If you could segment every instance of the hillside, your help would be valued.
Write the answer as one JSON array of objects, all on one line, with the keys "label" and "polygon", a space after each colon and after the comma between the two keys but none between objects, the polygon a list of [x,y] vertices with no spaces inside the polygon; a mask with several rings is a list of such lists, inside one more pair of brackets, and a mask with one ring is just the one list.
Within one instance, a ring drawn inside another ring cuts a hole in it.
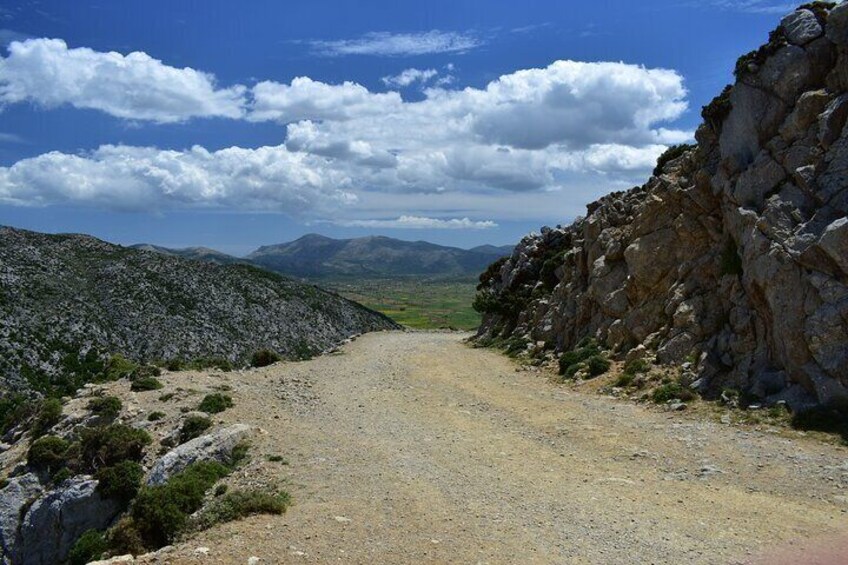
[{"label": "hillside", "polygon": [[6,386],[16,389],[44,389],[52,383],[71,389],[110,354],[120,353],[137,360],[190,360],[200,357],[221,357],[235,363],[245,361],[255,350],[268,347],[288,357],[299,357],[329,349],[351,335],[396,327],[388,318],[336,295],[247,265],[219,265],[117,246],[83,235],[50,235],[0,227],[0,374]]},{"label": "hillside", "polygon": [[690,387],[708,396],[739,395],[743,403],[785,401],[797,411],[816,406],[848,406],[848,128],[848,4],[816,3],[786,16],[762,48],[738,59],[735,82],[703,109],[704,123],[696,130],[697,146],[680,148],[662,157],[656,175],[640,188],[611,194],[588,206],[587,216],[562,229],[543,228],[540,234],[525,236],[509,259],[493,265],[482,275],[476,305],[485,314],[478,338],[487,343],[502,341],[541,358],[559,357],[590,336],[615,354],[677,367],[680,387]]},{"label": "hillside", "polygon": [[422,241],[411,242],[380,236],[373,236],[351,239],[335,239],[316,234],[308,234],[292,242],[260,247],[245,258],[251,262],[274,271],[300,277],[377,277],[414,275],[419,276],[459,276],[476,274],[489,263],[496,252],[489,248],[479,251],[442,246]]},{"label": "hillside", "polygon": [[250,263],[240,258],[226,254],[216,250],[205,247],[171,248],[148,244],[136,244],[128,247],[135,249],[153,252],[190,259],[204,261],[221,264],[244,263]]}]

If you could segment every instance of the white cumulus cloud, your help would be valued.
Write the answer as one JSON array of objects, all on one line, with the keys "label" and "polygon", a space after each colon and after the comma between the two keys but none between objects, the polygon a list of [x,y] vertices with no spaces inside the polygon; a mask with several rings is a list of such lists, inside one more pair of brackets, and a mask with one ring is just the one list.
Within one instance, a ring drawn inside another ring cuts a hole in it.
[{"label": "white cumulus cloud", "polygon": [[61,39],[31,39],[23,41],[13,41],[8,47],[8,57],[0,57],[0,104],[31,102],[47,107],[54,107],[67,104],[82,109],[96,109],[120,118],[166,123],[183,121],[193,117],[213,117],[238,118],[243,117],[246,87],[238,85],[222,89],[216,88],[214,75],[187,68],[177,68],[169,66],[143,52],[134,52],[124,55],[114,52],[97,52],[87,48],[69,48]]},{"label": "white cumulus cloud", "polygon": [[185,151],[170,151],[153,148],[106,145],[88,154],[76,155],[54,152],[19,161],[10,167],[0,167],[0,203],[23,205],[44,205],[70,202],[123,210],[155,210],[187,207],[285,211],[292,215],[321,210],[333,210],[356,201],[356,196],[344,189],[350,180],[331,168],[324,167],[321,159],[305,154],[291,154],[283,146],[248,149],[233,147],[212,152],[197,146]]},{"label": "white cumulus cloud", "polygon": [[467,217],[446,219],[407,215],[403,215],[395,219],[380,220],[376,219],[340,221],[338,224],[349,227],[359,227],[383,229],[488,229],[497,227],[496,223],[490,220],[474,221]]},{"label": "white cumulus cloud", "polygon": [[387,56],[405,56],[444,53],[461,53],[469,51],[482,45],[484,41],[470,32],[446,32],[438,30],[431,30],[426,32],[410,33],[370,32],[358,38],[334,40],[314,40],[309,42],[315,53],[327,56],[360,55]]},{"label": "white cumulus cloud", "polygon": [[439,86],[436,69],[409,69],[385,80],[395,86],[431,81],[421,100],[407,101],[397,92],[376,92],[352,81],[332,85],[304,76],[285,82],[263,81],[248,89],[242,86],[218,87],[210,73],[171,67],[143,53],[118,54],[68,48],[62,41],[41,39],[13,43],[8,57],[0,59],[0,103],[30,102],[49,107],[61,105],[98,109],[123,119],[171,122],[213,116],[276,122],[282,125],[279,146],[209,150],[199,147],[182,150],[107,145],[85,154],[51,152],[0,168],[0,203],[39,205],[71,202],[135,210],[202,207],[283,211],[316,219],[403,224],[437,222],[430,227],[486,227],[467,218],[501,218],[527,210],[550,210],[561,201],[569,210],[611,188],[622,188],[643,180],[666,145],[688,140],[692,134],[669,125],[687,110],[684,80],[676,71],[612,62],[556,61],[545,67],[519,70],[502,76],[480,88],[447,89]]},{"label": "white cumulus cloud", "polygon": [[323,120],[344,121],[355,117],[362,118],[400,107],[403,103],[400,95],[395,92],[373,93],[363,86],[350,82],[334,85],[312,80],[308,77],[296,77],[289,85],[270,81],[259,82],[252,90],[253,100],[248,117],[250,121],[279,121],[284,123],[302,120]]},{"label": "white cumulus cloud", "polygon": [[416,82],[423,84],[428,82],[439,74],[435,69],[426,69],[408,68],[393,76],[388,76],[382,77],[381,81],[386,85],[392,87],[407,87]]}]

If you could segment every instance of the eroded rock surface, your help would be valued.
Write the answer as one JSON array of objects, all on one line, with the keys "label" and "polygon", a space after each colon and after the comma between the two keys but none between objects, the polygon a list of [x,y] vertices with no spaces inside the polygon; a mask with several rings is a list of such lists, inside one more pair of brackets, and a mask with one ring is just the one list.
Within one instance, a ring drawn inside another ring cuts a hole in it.
[{"label": "eroded rock surface", "polygon": [[705,122],[697,131],[698,146],[664,166],[662,173],[632,191],[613,193],[588,206],[588,215],[568,227],[546,228],[523,239],[511,257],[482,276],[478,305],[487,312],[478,336],[544,341],[547,351],[568,351],[584,336],[594,336],[619,353],[640,345],[655,351],[661,363],[680,363],[689,359],[707,392],[732,387],[773,400],[785,399],[797,408],[848,402],[848,158],[848,3],[831,8],[801,9],[786,17],[765,47],[740,59],[736,83],[704,109]]},{"label": "eroded rock surface", "polygon": [[252,427],[244,424],[236,424],[193,439],[173,449],[164,455],[153,467],[149,474],[147,481],[147,485],[157,485],[165,483],[171,476],[182,471],[189,465],[198,461],[208,461],[227,462],[235,447],[252,432]]}]

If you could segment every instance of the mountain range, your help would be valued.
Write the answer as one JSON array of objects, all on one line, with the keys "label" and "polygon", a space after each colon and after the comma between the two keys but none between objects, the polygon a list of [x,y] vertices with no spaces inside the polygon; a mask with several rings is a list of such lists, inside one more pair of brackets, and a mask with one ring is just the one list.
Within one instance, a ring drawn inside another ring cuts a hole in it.
[{"label": "mountain range", "polygon": [[335,239],[317,234],[308,234],[294,241],[260,247],[242,259],[203,247],[173,249],[147,244],[139,244],[132,247],[174,256],[223,264],[248,263],[289,276],[320,279],[332,277],[371,278],[405,276],[447,277],[452,276],[475,276],[495,259],[511,254],[513,246],[483,245],[466,250],[422,241],[410,242],[382,236],[370,236],[351,239]]}]

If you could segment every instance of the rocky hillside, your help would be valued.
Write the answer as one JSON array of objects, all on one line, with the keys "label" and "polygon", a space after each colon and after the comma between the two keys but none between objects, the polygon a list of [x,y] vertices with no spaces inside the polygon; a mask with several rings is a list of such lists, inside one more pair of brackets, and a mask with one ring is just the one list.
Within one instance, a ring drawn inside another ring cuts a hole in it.
[{"label": "rocky hillside", "polygon": [[137,244],[129,247],[136,249],[161,253],[162,254],[221,264],[244,263],[248,263],[248,261],[205,247],[170,248],[149,244]]},{"label": "rocky hillside", "polygon": [[695,147],[678,149],[662,158],[655,174],[644,186],[611,194],[588,206],[587,215],[567,227],[548,228],[524,238],[509,259],[494,264],[482,275],[476,307],[486,313],[479,337],[526,343],[531,354],[542,356],[571,350],[583,337],[594,337],[614,352],[641,351],[654,355],[658,364],[685,364],[691,385],[708,396],[732,388],[751,398],[786,401],[797,410],[816,405],[844,405],[848,398],[848,128],[844,127],[848,113],[848,4],[815,3],[786,16],[763,47],[738,59],[735,82],[703,110]]},{"label": "rocky hillside", "polygon": [[335,239],[316,234],[309,234],[292,242],[261,247],[246,257],[253,263],[287,275],[306,277],[377,277],[410,275],[451,276],[476,274],[490,262],[497,248],[485,248],[481,251],[442,246],[422,241],[411,242],[380,236],[372,236],[353,239]]},{"label": "rocky hillside", "polygon": [[397,327],[390,319],[338,296],[248,265],[219,265],[117,246],[83,235],[48,235],[0,227],[0,377],[3,388],[44,390],[56,385],[68,392],[102,369],[103,359],[116,352],[138,361],[191,360],[200,357],[221,357],[233,363],[244,362],[253,352],[266,347],[288,357],[302,357],[326,350],[354,334]]}]

